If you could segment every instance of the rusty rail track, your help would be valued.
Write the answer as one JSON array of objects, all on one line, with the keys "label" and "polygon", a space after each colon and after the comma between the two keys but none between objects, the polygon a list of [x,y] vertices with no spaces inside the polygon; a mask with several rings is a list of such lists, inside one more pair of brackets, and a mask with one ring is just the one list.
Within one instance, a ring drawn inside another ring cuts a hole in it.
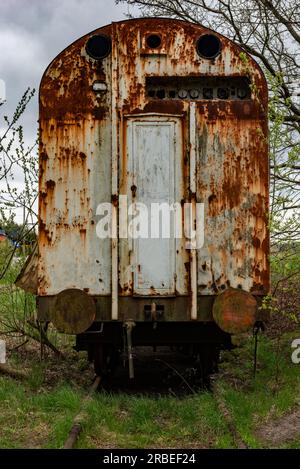
[{"label": "rusty rail track", "polygon": [[247,449],[248,447],[241,437],[237,429],[234,421],[230,411],[227,407],[224,398],[222,391],[216,382],[212,382],[211,389],[217,406],[219,411],[223,417],[225,423],[230,434],[237,449]]},{"label": "rusty rail track", "polygon": [[[210,389],[212,393],[218,409],[223,418],[228,431],[231,435],[234,446],[238,449],[248,449],[247,445],[243,440],[237,428],[232,415],[226,404],[222,389],[214,379],[212,379]],[[86,407],[100,384],[102,379],[101,376],[96,376],[92,384],[89,388],[87,393],[82,401],[80,410],[73,420],[72,426],[69,432],[69,434],[64,444],[63,449],[73,449],[83,429],[84,424],[87,419],[87,414]],[[190,390],[195,394],[196,394],[192,387],[184,380]],[[156,361],[164,362],[166,364],[163,360],[156,359]]]},{"label": "rusty rail track", "polygon": [[97,375],[94,381],[89,389],[88,393],[83,399],[80,411],[75,417],[73,421],[73,424],[70,431],[67,439],[64,444],[63,449],[72,449],[74,446],[82,430],[84,422],[87,416],[85,408],[87,403],[90,401],[91,397],[98,387],[101,381],[101,377]]}]

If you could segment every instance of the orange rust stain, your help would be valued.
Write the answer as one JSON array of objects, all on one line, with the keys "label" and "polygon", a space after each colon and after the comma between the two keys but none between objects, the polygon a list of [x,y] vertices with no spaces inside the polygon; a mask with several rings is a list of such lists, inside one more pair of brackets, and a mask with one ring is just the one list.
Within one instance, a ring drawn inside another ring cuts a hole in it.
[{"label": "orange rust stain", "polygon": [[261,240],[257,237],[253,237],[252,242],[252,243],[255,248],[259,248],[261,245]]},{"label": "orange rust stain", "polygon": [[49,191],[55,190],[54,189],[55,185],[56,185],[55,181],[51,180],[47,180],[46,182],[46,186]]},{"label": "orange rust stain", "polygon": [[40,217],[39,222],[39,242],[46,245],[51,244],[52,239],[51,238],[49,231],[46,226],[46,225]]}]

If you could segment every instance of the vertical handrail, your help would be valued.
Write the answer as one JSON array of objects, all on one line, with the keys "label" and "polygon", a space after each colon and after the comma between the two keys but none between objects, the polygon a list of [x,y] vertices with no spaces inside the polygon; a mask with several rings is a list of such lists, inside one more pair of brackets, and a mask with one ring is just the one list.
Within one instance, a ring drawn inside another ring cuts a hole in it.
[{"label": "vertical handrail", "polygon": [[[191,236],[195,229],[197,233],[196,216],[196,102],[190,102],[189,123],[189,133],[190,155],[190,187],[191,209],[191,221],[190,219]],[[197,254],[196,249],[197,237],[196,237],[190,241],[190,270],[191,292],[191,319],[196,321],[197,317]]]},{"label": "vertical handrail", "polygon": [[112,76],[111,106],[112,120],[111,143],[111,172],[112,206],[111,235],[111,257],[112,261],[111,268],[111,296],[112,300],[111,305],[111,316],[112,320],[118,320],[118,168],[119,146],[119,133],[118,110],[119,79],[118,70],[118,50],[117,27],[117,23],[112,23],[112,68],[111,72]]}]

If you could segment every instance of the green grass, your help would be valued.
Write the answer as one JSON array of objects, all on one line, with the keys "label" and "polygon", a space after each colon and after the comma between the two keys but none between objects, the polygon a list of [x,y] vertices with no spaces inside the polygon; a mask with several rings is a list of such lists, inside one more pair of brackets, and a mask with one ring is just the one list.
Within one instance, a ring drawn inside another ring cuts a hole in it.
[{"label": "green grass", "polygon": [[196,396],[179,399],[172,397],[162,397],[158,399],[142,396],[133,397],[124,395],[120,396],[98,395],[88,406],[89,419],[86,424],[84,433],[78,447],[96,447],[104,444],[108,446],[112,444],[116,447],[127,448],[160,447],[208,447],[212,446],[219,447],[225,446],[230,440],[230,435],[226,435],[226,428],[218,412],[212,395],[208,393],[202,393]]},{"label": "green grass", "polygon": [[[87,419],[76,447],[81,448],[114,447],[123,448],[172,447],[226,448],[235,447],[234,440],[212,392],[203,392],[179,398],[171,396],[162,397],[142,395],[97,393],[86,404]],[[72,355],[65,361],[50,360],[40,363],[38,359],[38,350],[28,353],[14,353],[9,361],[30,371],[28,377],[22,382],[0,374],[0,448],[61,448],[68,435],[73,419],[80,410],[85,393],[93,373],[83,356]],[[250,448],[268,447],[256,435],[257,430],[266,422],[284,415],[300,402],[300,365],[294,365],[290,359],[292,338],[300,336],[300,331],[282,337],[278,355],[276,342],[261,336],[258,351],[258,370],[254,381],[252,359],[253,341],[250,337],[243,347],[224,353],[217,385],[238,434]],[[300,448],[300,434],[297,440],[279,445],[285,448]]]},{"label": "green grass", "polygon": [[251,354],[253,345],[251,340],[243,347],[232,352],[229,360],[223,368],[233,367],[232,374],[229,379],[221,379],[221,384],[224,394],[224,398],[233,418],[236,427],[244,442],[252,448],[260,448],[266,446],[255,437],[255,430],[261,426],[271,418],[275,420],[286,413],[300,402],[300,365],[293,364],[290,357],[292,351],[290,344],[293,337],[300,337],[300,332],[296,331],[292,334],[286,334],[280,340],[279,350],[277,350],[277,340],[273,341],[265,337],[260,340],[258,351],[258,369],[255,381],[253,377]]},{"label": "green grass", "polygon": [[[86,405],[87,417],[83,432],[78,444],[78,448],[93,448],[101,446],[127,448],[156,447],[226,447],[231,444],[231,438],[215,404],[212,394],[206,392],[195,396],[182,399],[171,397],[154,398],[149,396],[114,395],[99,393]],[[7,377],[0,377],[0,448],[40,447],[53,448],[62,447],[70,429],[74,417],[80,409],[83,393],[64,382],[53,389],[39,392],[37,388],[32,386],[32,376],[24,384]]]},{"label": "green grass", "polygon": [[0,416],[0,440],[1,448],[6,448],[41,447],[45,446],[47,440],[51,441],[53,447],[58,447],[63,440],[70,427],[73,415],[79,409],[81,398],[80,394],[73,391],[72,388],[65,386],[57,388],[50,393],[44,393],[39,394],[31,393],[24,385],[16,384],[13,379],[0,377],[0,384],[1,411]]}]

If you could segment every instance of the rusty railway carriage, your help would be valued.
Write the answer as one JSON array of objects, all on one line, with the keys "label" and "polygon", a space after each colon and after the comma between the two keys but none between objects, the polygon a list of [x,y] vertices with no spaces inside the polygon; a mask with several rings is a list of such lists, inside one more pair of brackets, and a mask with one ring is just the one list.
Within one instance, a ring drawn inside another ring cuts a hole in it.
[{"label": "rusty railway carriage", "polygon": [[[97,372],[105,372],[115,352],[126,345],[132,376],[131,345],[187,345],[208,374],[211,370],[219,348],[230,347],[232,335],[245,331],[261,319],[259,305],[269,289],[268,192],[267,116],[267,87],[263,73],[255,61],[237,45],[222,35],[195,24],[165,18],[147,18],[117,22],[93,31],[70,45],[53,60],[43,76],[40,88],[40,152],[38,274],[37,287],[39,321],[51,321],[59,330],[77,335],[77,350],[86,349],[94,360]],[[187,250],[185,238],[132,239],[121,236],[120,197],[126,195],[128,204],[158,202],[204,204],[204,245]],[[96,233],[99,220],[96,207],[103,203],[112,203],[111,220],[112,238],[100,238]]]}]

